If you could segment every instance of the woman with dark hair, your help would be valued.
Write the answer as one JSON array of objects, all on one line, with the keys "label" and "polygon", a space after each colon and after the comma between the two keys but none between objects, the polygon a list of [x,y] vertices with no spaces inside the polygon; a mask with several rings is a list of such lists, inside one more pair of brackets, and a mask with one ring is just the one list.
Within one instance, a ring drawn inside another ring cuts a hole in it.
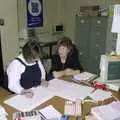
[{"label": "woman with dark hair", "polygon": [[23,46],[22,53],[13,60],[9,65],[7,69],[8,86],[9,90],[17,94],[24,94],[28,97],[32,97],[33,96],[32,87],[39,86],[41,83],[43,86],[47,86],[47,81],[45,79],[45,70],[42,64],[40,59],[41,55],[41,50],[39,41],[35,40],[30,40]]},{"label": "woman with dark hair", "polygon": [[78,51],[75,50],[75,46],[73,45],[71,40],[67,37],[62,37],[59,41],[58,39],[57,48],[57,54],[55,55],[53,55],[52,60],[52,66],[50,72],[51,75],[56,78],[57,77],[68,76],[72,76],[76,74],[78,74],[83,70],[79,62],[78,56],[76,52]]}]

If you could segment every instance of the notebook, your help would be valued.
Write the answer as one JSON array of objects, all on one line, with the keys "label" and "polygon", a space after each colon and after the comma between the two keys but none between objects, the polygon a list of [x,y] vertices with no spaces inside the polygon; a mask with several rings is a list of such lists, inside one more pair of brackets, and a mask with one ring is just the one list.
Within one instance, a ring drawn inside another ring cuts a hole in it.
[{"label": "notebook", "polygon": [[91,80],[97,77],[97,75],[92,73],[87,72],[83,72],[79,74],[73,76],[73,79],[77,81],[82,81]]}]

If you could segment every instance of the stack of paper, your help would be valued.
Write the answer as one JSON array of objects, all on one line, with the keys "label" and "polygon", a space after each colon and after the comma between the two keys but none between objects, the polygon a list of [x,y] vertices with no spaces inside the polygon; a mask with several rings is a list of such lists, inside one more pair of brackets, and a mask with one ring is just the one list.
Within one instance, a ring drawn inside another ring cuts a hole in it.
[{"label": "stack of paper", "polygon": [[120,120],[120,102],[114,102],[110,103],[111,104],[101,106],[95,107],[91,109],[91,113],[98,119],[96,120]]},{"label": "stack of paper", "polygon": [[0,105],[0,120],[7,120],[6,116],[8,115],[4,108]]},{"label": "stack of paper", "polygon": [[50,105],[46,107],[40,110],[39,109],[40,113],[43,113],[41,114],[45,116],[44,117],[48,120],[56,120],[62,116],[62,114],[55,109],[52,105]]},{"label": "stack of paper", "polygon": [[75,74],[73,78],[75,79],[73,80],[81,81],[86,80],[90,80],[94,79],[97,75],[87,72],[84,72],[76,75]]},{"label": "stack of paper", "polygon": [[97,101],[101,101],[112,97],[112,93],[110,92],[105,91],[100,89],[97,89],[95,92],[91,93],[90,97],[94,100]]}]

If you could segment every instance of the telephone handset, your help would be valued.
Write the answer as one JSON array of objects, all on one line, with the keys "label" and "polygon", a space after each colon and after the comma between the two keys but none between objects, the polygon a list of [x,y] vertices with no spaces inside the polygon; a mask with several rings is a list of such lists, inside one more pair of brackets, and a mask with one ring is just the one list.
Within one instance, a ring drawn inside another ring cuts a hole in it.
[{"label": "telephone handset", "polygon": [[82,101],[79,99],[78,98],[75,102],[71,101],[67,100],[69,101],[65,101],[64,114],[72,116],[81,116],[81,105]]}]

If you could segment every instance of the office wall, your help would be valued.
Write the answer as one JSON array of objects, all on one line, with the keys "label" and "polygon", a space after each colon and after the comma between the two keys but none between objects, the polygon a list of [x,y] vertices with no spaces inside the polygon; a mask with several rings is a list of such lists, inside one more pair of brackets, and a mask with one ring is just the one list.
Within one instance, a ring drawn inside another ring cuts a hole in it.
[{"label": "office wall", "polygon": [[42,32],[44,32],[50,34],[52,33],[52,25],[57,24],[64,24],[65,22],[65,6],[66,8],[65,4],[65,0],[43,0],[43,6],[44,20],[44,26],[39,28],[36,28],[36,34],[38,34]]},{"label": "office wall", "polygon": [[[13,1],[7,0],[0,0],[0,18],[3,18],[5,23],[5,25],[4,26],[0,26],[1,37],[2,41],[1,40],[2,46],[3,60],[4,68],[6,69],[7,66],[12,59],[17,55],[18,55],[19,49],[19,34],[24,28],[27,29],[26,8],[26,0],[11,0]],[[51,33],[52,27],[50,27],[54,24],[56,24],[62,21],[62,22],[64,21],[63,17],[64,9],[64,0],[43,0],[44,24],[44,26],[39,28],[36,28],[36,33],[38,34],[42,32],[49,33]]]},{"label": "office wall", "polygon": [[15,0],[0,0],[0,18],[3,18],[4,20],[4,25],[2,26],[0,26],[1,37],[2,51],[3,55],[3,59],[4,69],[6,68],[8,64],[18,53],[18,31],[17,16],[17,1]]},{"label": "office wall", "polygon": [[[42,32],[45,33],[51,33],[52,29],[52,25],[55,24],[59,23],[63,23],[65,27],[65,31],[66,35],[70,37],[73,41],[74,40],[75,34],[75,17],[76,13],[79,13],[80,6],[87,5],[99,4],[102,7],[100,8],[109,7],[107,6],[116,3],[120,3],[120,0],[74,0],[74,2],[69,0],[43,0],[44,23],[44,27],[36,28],[36,33],[38,34]],[[0,0],[0,17],[4,18],[5,22],[5,24],[4,26],[0,26],[0,31],[2,35],[2,43],[3,59],[4,66],[6,69],[6,67],[9,62],[14,56],[18,54],[19,49],[18,37],[19,37],[18,30],[20,31],[25,28],[26,28],[26,4],[25,0],[11,0],[13,1],[7,0]]]},{"label": "office wall", "polygon": [[[57,14],[61,14],[61,10],[58,10],[62,8],[58,7],[63,5],[57,5],[61,3],[60,0],[47,0],[43,0],[43,12],[44,26],[42,27],[35,28],[36,32],[39,34],[40,32],[44,32],[47,33],[51,32],[51,25],[54,24],[58,23],[58,22],[61,20],[56,17],[60,16]],[[21,30],[25,28],[26,30],[27,28],[27,24],[26,9],[26,0],[18,0],[18,15],[19,27],[19,31],[23,31]],[[61,0],[62,1],[64,0]]]},{"label": "office wall", "polygon": [[[65,19],[66,33],[73,41],[75,37],[75,17],[76,13],[79,13],[80,7],[80,6],[89,5],[96,5],[96,4],[100,5],[101,8],[108,7],[108,6],[116,3],[120,3],[120,0],[74,0],[74,2],[69,0],[65,0],[66,3],[64,4],[66,4],[65,11],[64,11],[66,15],[65,14]],[[64,17],[63,18],[64,20]]]}]

